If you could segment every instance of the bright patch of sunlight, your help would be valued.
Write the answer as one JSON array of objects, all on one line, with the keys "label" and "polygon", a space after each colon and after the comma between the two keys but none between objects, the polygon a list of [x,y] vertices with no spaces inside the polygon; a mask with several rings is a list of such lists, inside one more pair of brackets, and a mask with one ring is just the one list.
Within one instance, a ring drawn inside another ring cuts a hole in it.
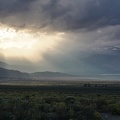
[{"label": "bright patch of sunlight", "polygon": [[30,32],[30,30],[19,30],[17,31],[13,28],[9,28],[11,27],[7,26],[0,24],[0,49],[6,58],[10,58],[13,57],[20,58],[22,57],[28,59],[33,62],[39,61],[43,59],[42,57],[42,53],[47,52],[51,51],[49,50],[54,50],[58,44],[62,39],[62,35],[63,37],[64,33],[53,33],[55,34],[41,33],[40,32],[34,33]]}]

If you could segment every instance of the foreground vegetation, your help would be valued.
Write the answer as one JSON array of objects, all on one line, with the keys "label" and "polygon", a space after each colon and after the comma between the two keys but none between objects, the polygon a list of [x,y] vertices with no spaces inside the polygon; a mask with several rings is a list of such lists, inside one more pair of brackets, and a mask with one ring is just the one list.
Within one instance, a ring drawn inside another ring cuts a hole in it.
[{"label": "foreground vegetation", "polygon": [[115,88],[109,87],[111,88],[103,87],[86,87],[86,84],[82,87],[68,86],[7,86],[1,85],[0,88],[0,120],[102,120],[101,112],[102,113],[109,113],[115,115],[120,115],[120,88]]}]

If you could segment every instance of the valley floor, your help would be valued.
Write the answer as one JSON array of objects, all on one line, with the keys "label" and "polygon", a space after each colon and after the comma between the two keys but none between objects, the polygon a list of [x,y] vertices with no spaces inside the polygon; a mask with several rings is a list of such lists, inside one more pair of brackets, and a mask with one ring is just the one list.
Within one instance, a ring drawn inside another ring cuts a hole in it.
[{"label": "valley floor", "polygon": [[[34,80],[35,84],[27,84],[28,83],[33,83],[33,80],[29,81],[26,81],[25,80],[26,84],[22,84],[20,84],[25,82],[23,81],[18,81],[19,84],[14,84],[18,82],[16,81],[18,80],[14,80],[9,84],[8,84],[8,80],[1,82],[0,89],[0,116],[1,120],[119,120],[120,118],[120,88],[119,81],[114,81],[116,82],[110,81],[111,82],[103,81],[53,81],[35,81]],[[3,84],[3,82],[5,83],[6,82],[7,84]],[[35,83],[40,83],[38,84]]]}]

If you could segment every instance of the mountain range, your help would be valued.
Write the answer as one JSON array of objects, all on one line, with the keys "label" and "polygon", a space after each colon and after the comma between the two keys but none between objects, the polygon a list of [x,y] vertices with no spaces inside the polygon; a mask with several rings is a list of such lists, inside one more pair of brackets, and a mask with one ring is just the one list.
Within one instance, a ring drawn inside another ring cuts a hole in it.
[{"label": "mountain range", "polygon": [[5,68],[6,68],[10,65],[4,62],[0,61],[0,67]]},{"label": "mountain range", "polygon": [[46,77],[76,77],[76,75],[68,74],[67,73],[55,72],[47,71],[43,72],[39,72],[29,73],[23,72],[16,70],[8,69],[6,68],[10,68],[12,67],[8,64],[3,62],[0,62],[0,78],[38,78],[43,77],[41,78]]}]

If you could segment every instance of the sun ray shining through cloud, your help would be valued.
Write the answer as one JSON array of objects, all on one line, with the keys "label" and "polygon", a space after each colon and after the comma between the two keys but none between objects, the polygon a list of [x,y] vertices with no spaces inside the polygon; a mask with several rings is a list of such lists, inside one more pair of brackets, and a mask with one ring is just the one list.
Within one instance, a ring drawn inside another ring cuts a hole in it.
[{"label": "sun ray shining through cloud", "polygon": [[61,36],[65,34],[63,33],[54,33],[53,35],[51,34],[36,32],[38,33],[33,33],[28,30],[21,30],[17,31],[14,29],[7,26],[2,26],[1,24],[0,31],[0,49],[1,49],[3,53],[6,58],[19,57],[17,58],[21,57],[25,58],[33,62],[39,61],[43,59],[42,57],[42,53],[48,51],[53,50],[62,39],[62,37]]}]

